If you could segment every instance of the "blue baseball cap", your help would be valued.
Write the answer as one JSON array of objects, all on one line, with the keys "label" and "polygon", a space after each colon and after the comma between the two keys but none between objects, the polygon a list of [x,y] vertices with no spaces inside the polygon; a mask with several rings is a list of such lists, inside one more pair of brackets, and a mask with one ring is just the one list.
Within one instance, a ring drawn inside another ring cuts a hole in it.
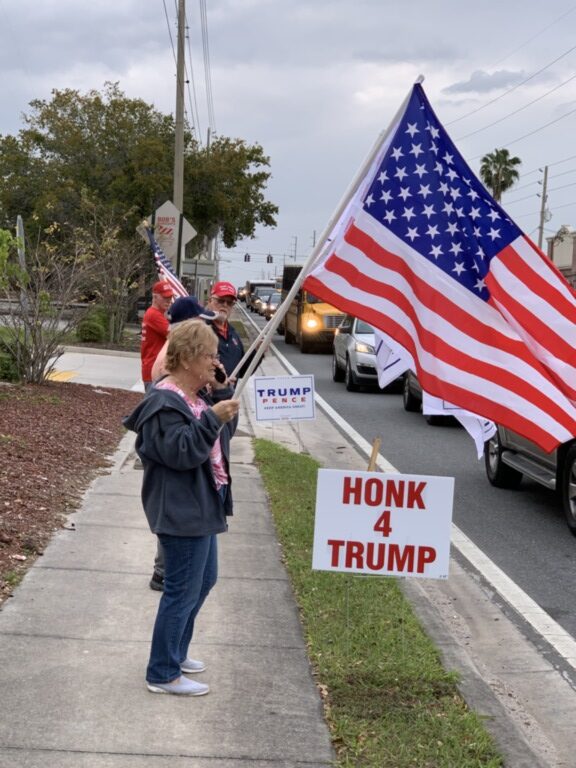
[{"label": "blue baseball cap", "polygon": [[167,311],[166,315],[170,323],[175,324],[190,319],[197,318],[205,320],[213,320],[218,317],[217,313],[211,311],[203,307],[194,296],[189,296],[185,297],[181,297],[175,300]]}]

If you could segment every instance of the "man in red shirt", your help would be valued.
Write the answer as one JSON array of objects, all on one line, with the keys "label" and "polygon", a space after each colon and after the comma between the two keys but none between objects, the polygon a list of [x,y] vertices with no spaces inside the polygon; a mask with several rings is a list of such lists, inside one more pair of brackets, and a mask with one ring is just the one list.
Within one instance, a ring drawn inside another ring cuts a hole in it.
[{"label": "man in red shirt", "polygon": [[174,294],[169,282],[165,281],[158,281],[152,287],[152,304],[145,312],[142,323],[141,357],[142,369],[142,375],[145,391],[150,387],[152,380],[151,373],[153,365],[168,336],[169,324],[166,314],[174,298]]}]

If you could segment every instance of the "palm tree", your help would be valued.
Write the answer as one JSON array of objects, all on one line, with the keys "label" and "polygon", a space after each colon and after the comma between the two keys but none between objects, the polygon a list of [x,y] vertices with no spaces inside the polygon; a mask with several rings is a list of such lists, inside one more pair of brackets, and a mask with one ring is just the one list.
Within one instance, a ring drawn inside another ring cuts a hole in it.
[{"label": "palm tree", "polygon": [[519,178],[519,172],[515,168],[521,164],[521,160],[517,157],[512,157],[507,149],[495,149],[494,151],[485,155],[481,160],[480,175],[482,180],[486,186],[491,192],[496,201],[500,202],[502,194],[513,186]]}]

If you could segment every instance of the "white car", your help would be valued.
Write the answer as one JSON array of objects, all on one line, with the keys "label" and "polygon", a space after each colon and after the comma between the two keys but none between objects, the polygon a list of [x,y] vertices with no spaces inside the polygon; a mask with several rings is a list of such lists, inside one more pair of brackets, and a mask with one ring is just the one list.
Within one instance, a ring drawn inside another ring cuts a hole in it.
[{"label": "white car", "polygon": [[348,391],[354,391],[363,386],[378,387],[378,381],[376,363],[374,330],[370,324],[352,316],[346,315],[336,330],[334,337],[332,363],[332,377],[334,381],[344,381]]}]

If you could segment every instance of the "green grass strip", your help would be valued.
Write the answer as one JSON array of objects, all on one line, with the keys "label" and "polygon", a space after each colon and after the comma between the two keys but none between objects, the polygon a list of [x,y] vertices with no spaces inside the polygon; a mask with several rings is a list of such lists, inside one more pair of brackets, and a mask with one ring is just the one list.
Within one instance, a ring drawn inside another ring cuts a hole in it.
[{"label": "green grass strip", "polygon": [[443,670],[437,650],[427,637],[394,578],[364,576],[316,571],[311,569],[317,471],[320,465],[309,457],[293,453],[274,443],[259,439],[254,441],[256,458],[270,502],[286,566],[300,610],[310,658],[324,703],[339,767],[370,768],[499,768],[504,762],[479,716],[469,710],[458,691],[456,673]]}]

